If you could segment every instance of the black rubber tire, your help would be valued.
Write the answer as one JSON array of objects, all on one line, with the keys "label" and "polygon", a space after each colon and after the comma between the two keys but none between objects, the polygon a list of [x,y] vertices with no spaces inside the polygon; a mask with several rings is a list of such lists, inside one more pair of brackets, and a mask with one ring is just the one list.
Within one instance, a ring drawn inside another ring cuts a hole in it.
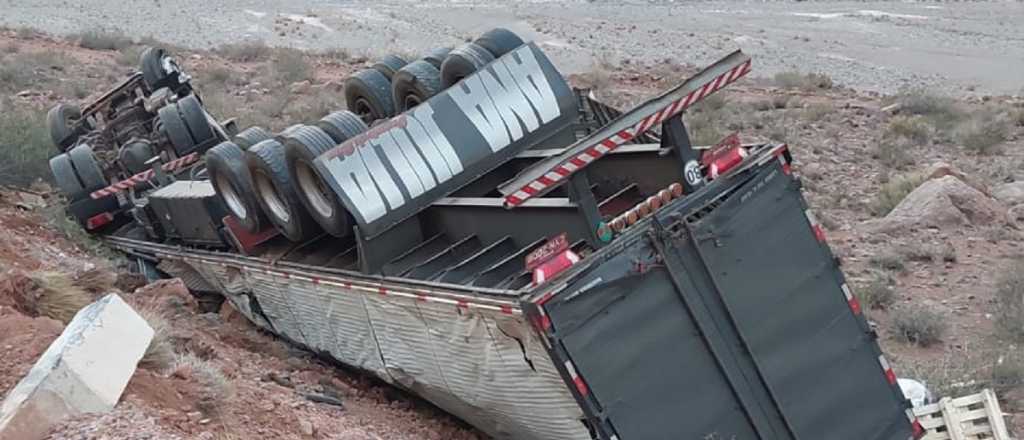
[{"label": "black rubber tire", "polygon": [[210,181],[222,203],[231,215],[235,217],[243,228],[252,233],[256,233],[268,224],[268,219],[257,199],[250,171],[246,163],[244,150],[238,145],[232,142],[222,142],[206,152],[205,159]]},{"label": "black rubber tire", "polygon": [[202,105],[194,94],[180,99],[177,103],[179,112],[192,138],[196,145],[200,145],[215,138],[215,134],[213,129],[210,124],[205,111]]},{"label": "black rubber tire", "polygon": [[501,57],[524,44],[524,42],[518,35],[507,29],[503,28],[496,28],[486,32],[474,41],[475,44],[487,50],[493,55],[495,59]]},{"label": "black rubber tire", "polygon": [[391,84],[387,77],[375,69],[366,69],[355,74],[346,79],[344,87],[346,102],[349,110],[359,115],[362,120],[368,124],[376,120],[389,118],[395,115],[391,91]]},{"label": "black rubber tire", "polygon": [[349,111],[345,110],[330,113],[322,118],[316,125],[322,129],[330,136],[336,145],[343,143],[352,138],[366,131],[368,127],[359,116]]},{"label": "black rubber tire", "polygon": [[170,74],[163,69],[163,59],[169,55],[164,49],[152,47],[148,47],[140,54],[140,66],[142,73],[144,82],[149,89],[153,91],[166,86],[175,79],[176,73]]},{"label": "black rubber tire", "polygon": [[316,222],[304,207],[300,200],[288,170],[283,144],[272,139],[256,144],[245,152],[246,162],[252,176],[255,191],[259,204],[271,223],[287,238],[294,242],[305,242],[317,236],[321,231]]},{"label": "black rubber tire", "polygon": [[439,71],[444,60],[448,55],[452,49],[451,47],[443,47],[430,50],[422,59],[422,60],[429,62],[432,65]]},{"label": "black rubber tire", "polygon": [[63,152],[77,141],[78,137],[78,133],[75,127],[75,123],[82,118],[81,108],[74,105],[61,103],[56,105],[48,111],[46,118],[51,139],[56,147]]},{"label": "black rubber tire", "polygon": [[493,55],[485,49],[472,43],[468,43],[452,50],[446,58],[441,68],[441,83],[443,88],[447,88],[484,67],[495,59]]},{"label": "black rubber tire", "polygon": [[160,121],[163,133],[167,136],[178,155],[182,156],[191,152],[195,145],[195,143],[184,121],[179,112],[178,107],[174,104],[169,104],[158,110],[158,117]]},{"label": "black rubber tire", "polygon": [[392,80],[392,94],[395,108],[397,113],[401,113],[418,105],[441,91],[440,71],[426,60],[417,60],[407,65],[397,72]]},{"label": "black rubber tire", "polygon": [[127,173],[133,175],[151,168],[145,163],[156,155],[152,145],[148,141],[142,140],[136,140],[136,141],[128,143],[121,147],[118,152],[118,161]]},{"label": "black rubber tire", "polygon": [[269,132],[262,128],[257,126],[253,126],[241,131],[233,137],[233,142],[243,150],[247,150],[251,146],[268,139],[272,139],[272,136]]},{"label": "black rubber tire", "polygon": [[323,130],[316,127],[305,127],[296,131],[285,145],[285,151],[289,171],[295,185],[300,200],[307,211],[325,232],[337,237],[345,237],[352,233],[353,218],[313,164],[315,159],[332,148],[334,143]]},{"label": "black rubber tire", "polygon": [[84,189],[89,192],[104,188],[109,185],[108,179],[104,176],[103,171],[92,149],[89,145],[83,143],[76,146],[68,151],[68,156]]},{"label": "black rubber tire", "polygon": [[73,201],[81,199],[86,193],[85,189],[78,178],[70,159],[67,154],[60,154],[50,159],[49,164],[54,180],[58,187],[68,200]]},{"label": "black rubber tire", "polygon": [[384,57],[372,66],[371,68],[380,72],[389,80],[391,80],[394,74],[408,63],[404,58],[391,54]]}]

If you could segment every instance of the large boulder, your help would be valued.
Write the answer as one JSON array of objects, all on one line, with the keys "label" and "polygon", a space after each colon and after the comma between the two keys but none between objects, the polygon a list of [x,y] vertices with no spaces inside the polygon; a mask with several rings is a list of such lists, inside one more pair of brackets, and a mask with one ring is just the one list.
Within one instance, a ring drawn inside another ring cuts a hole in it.
[{"label": "large boulder", "polygon": [[0,440],[30,440],[43,438],[52,426],[65,417],[85,413],[109,412],[116,405],[153,337],[153,328],[116,294],[110,294],[79,311],[57,339],[47,349],[24,378],[8,393],[0,407]]},{"label": "large boulder", "polygon": [[1024,204],[1024,181],[1019,181],[1000,185],[994,188],[992,194],[995,198],[1011,206]]},{"label": "large boulder", "polygon": [[884,218],[870,222],[871,229],[876,232],[887,232],[904,231],[922,228],[932,228],[955,227],[965,225],[1006,224],[1006,209],[998,202],[979,190],[967,184],[955,175],[946,175],[925,182],[909,194]]}]

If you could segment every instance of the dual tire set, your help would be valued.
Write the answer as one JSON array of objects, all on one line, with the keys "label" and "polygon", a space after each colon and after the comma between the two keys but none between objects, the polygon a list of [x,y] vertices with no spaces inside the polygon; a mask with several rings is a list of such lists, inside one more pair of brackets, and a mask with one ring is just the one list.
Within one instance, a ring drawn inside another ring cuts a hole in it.
[{"label": "dual tire set", "polygon": [[436,48],[419,60],[408,62],[397,55],[389,55],[368,69],[358,72],[345,81],[345,97],[349,110],[357,114],[367,123],[392,117],[416,106],[482,68],[491,62],[523,44],[523,40],[508,29],[496,28],[485,33],[474,41],[455,48]]},{"label": "dual tire set", "polygon": [[473,42],[454,49],[435,49],[422,58],[410,63],[395,55],[389,55],[370,68],[353,75],[345,81],[345,94],[349,110],[333,112],[310,125],[294,125],[275,135],[257,127],[242,131],[230,141],[219,144],[206,153],[207,171],[217,193],[241,226],[253,234],[272,226],[292,242],[305,242],[326,233],[340,238],[353,234],[354,219],[314,167],[314,160],[332,148],[366,131],[369,124],[388,118],[412,108],[482,68],[499,57],[522,45],[523,41],[512,32],[500,28],[489,31]]}]

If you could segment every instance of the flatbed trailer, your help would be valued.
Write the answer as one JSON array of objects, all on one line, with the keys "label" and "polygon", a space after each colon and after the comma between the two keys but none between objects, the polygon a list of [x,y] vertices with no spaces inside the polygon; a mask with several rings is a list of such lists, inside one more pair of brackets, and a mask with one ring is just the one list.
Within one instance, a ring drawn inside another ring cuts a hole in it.
[{"label": "flatbed trailer", "polygon": [[[861,309],[804,198],[786,144],[730,142],[708,151],[691,146],[681,115],[688,107],[748,73],[751,59],[738,51],[660,96],[621,114],[572,91],[536,45],[527,43],[406,112],[326,151],[317,160],[319,175],[354,217],[353,233],[325,234],[300,242],[272,236],[238,250],[153,240],[139,225],[129,224],[103,237],[108,244],[183,280],[194,291],[219,293],[253,323],[297,345],[367,372],[424,398],[498,439],[774,439],[907,440],[922,433]],[[597,113],[606,115],[597,126],[581,127]],[[451,146],[461,162],[443,154]],[[438,175],[438,164],[446,164],[449,174]],[[494,155],[471,153],[486,146]],[[551,90],[524,90],[545,83]],[[485,108],[513,101],[507,108]]]}]

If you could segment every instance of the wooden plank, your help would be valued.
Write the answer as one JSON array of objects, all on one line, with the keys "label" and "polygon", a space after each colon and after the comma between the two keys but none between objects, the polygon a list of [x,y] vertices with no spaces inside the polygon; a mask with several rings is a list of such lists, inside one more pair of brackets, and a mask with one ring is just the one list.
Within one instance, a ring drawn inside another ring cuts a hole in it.
[{"label": "wooden plank", "polygon": [[1010,438],[1005,422],[1004,417],[995,394],[991,389],[984,389],[982,392],[985,403],[985,407],[989,412],[989,421],[993,429],[994,438],[997,440],[1009,440]]},{"label": "wooden plank", "polygon": [[957,408],[954,405],[953,399],[947,397],[941,399],[939,404],[942,409],[947,431],[952,440],[967,440],[963,431],[958,414]]}]

